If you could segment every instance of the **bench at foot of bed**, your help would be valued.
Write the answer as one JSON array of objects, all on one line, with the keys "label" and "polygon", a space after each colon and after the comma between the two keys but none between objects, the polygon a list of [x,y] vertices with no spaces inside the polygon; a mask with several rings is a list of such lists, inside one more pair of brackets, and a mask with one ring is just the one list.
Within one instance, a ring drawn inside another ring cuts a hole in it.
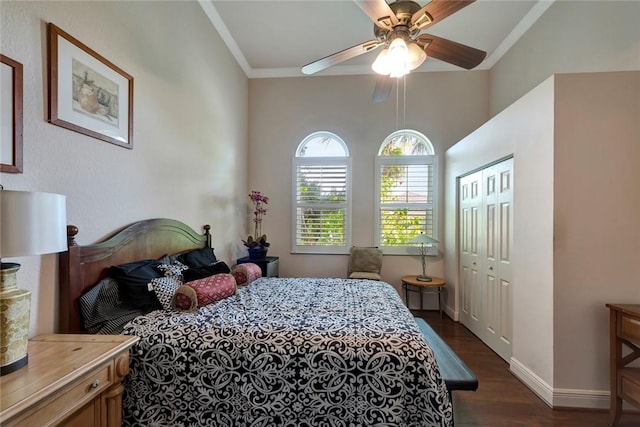
[{"label": "bench at foot of bed", "polygon": [[453,403],[452,391],[457,390],[462,390],[475,391],[478,387],[478,380],[476,376],[458,356],[427,323],[424,319],[415,317],[415,320],[427,342],[431,347],[448,391],[451,402]]},{"label": "bench at foot of bed", "polygon": [[427,323],[424,319],[415,317],[415,319],[426,340],[432,349],[440,370],[442,376],[450,393],[455,390],[464,390],[475,391],[478,387],[478,380],[476,376],[458,356]]}]

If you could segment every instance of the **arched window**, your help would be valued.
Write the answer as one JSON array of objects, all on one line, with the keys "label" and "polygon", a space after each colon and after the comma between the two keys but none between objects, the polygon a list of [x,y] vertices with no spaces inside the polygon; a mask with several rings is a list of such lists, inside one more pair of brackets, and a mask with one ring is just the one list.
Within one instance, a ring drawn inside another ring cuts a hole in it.
[{"label": "arched window", "polygon": [[[381,145],[376,160],[376,243],[387,254],[407,254],[408,241],[422,232],[437,240],[436,212],[437,202],[437,161],[432,144],[426,136],[419,132],[407,129],[394,132],[385,139]],[[437,255],[437,246],[427,247],[427,255]]]},{"label": "arched window", "polygon": [[339,136],[329,132],[323,131],[310,134],[298,145],[293,162],[293,212],[292,253],[346,253],[351,245],[351,162],[347,145]]}]

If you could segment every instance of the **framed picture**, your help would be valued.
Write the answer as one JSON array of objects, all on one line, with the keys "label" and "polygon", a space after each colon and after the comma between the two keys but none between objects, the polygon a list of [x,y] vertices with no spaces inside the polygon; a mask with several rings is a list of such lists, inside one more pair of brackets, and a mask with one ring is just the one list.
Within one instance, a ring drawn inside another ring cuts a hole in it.
[{"label": "framed picture", "polygon": [[127,148],[133,149],[133,78],[121,69],[50,22],[48,26],[49,122],[68,129]]},{"label": "framed picture", "polygon": [[0,172],[18,173],[22,173],[23,161],[23,65],[6,56],[0,54]]}]

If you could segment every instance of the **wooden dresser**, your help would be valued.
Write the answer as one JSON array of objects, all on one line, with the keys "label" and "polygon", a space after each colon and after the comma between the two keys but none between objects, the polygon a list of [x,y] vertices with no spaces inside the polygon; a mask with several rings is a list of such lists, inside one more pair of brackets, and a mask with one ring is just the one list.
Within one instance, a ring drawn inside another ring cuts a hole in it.
[{"label": "wooden dresser", "polygon": [[30,340],[28,346],[29,362],[27,366],[15,372],[0,377],[0,423],[3,427],[16,426],[39,426],[52,425],[75,426],[120,426],[122,421],[122,393],[124,389],[121,382],[129,370],[129,348],[138,341],[137,337],[114,335],[41,335]]},{"label": "wooden dresser", "polygon": [[[640,368],[626,366],[640,357],[640,304],[606,304],[610,311],[610,379],[611,389],[610,426],[616,426],[621,416],[623,400],[640,408]],[[631,351],[623,351],[623,344]]]}]

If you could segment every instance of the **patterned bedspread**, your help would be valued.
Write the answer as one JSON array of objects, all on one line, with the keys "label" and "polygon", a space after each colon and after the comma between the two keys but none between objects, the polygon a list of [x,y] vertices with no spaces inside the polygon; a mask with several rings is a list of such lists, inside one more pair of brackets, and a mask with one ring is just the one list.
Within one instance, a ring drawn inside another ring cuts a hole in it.
[{"label": "patterned bedspread", "polygon": [[124,425],[147,426],[338,426],[360,427],[379,426],[452,426],[452,406],[431,350],[424,340],[411,314],[401,301],[395,289],[381,281],[306,278],[302,279],[262,278],[239,290],[238,294],[190,313],[156,311],[136,318],[125,327],[124,334],[137,334],[141,339],[132,351],[131,371],[125,382],[124,407]]}]

